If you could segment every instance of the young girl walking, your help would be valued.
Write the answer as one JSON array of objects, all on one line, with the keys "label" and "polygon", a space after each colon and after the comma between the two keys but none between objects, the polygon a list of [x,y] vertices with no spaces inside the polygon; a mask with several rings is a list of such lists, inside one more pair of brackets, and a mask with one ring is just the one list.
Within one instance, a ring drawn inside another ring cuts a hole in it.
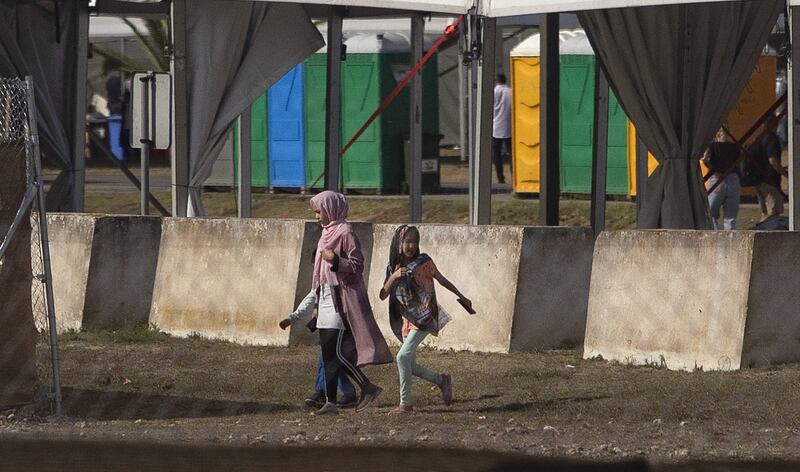
[{"label": "young girl walking", "polygon": [[364,410],[382,392],[381,388],[373,384],[360,369],[363,365],[392,363],[391,353],[375,321],[363,280],[364,259],[359,240],[346,220],[348,205],[344,195],[330,191],[324,191],[310,199],[311,207],[323,229],[316,251],[311,292],[292,315],[279,324],[283,328],[317,306],[316,328],[319,332],[325,375],[325,387],[326,401],[316,414],[336,414],[337,379],[342,370],[361,388],[361,395],[355,411]]},{"label": "young girl walking", "polygon": [[438,305],[434,285],[435,280],[459,297],[458,301],[472,314],[471,302],[446,278],[439,272],[431,257],[426,254],[421,254],[419,248],[420,236],[417,227],[402,225],[396,231],[391,244],[385,282],[380,292],[381,301],[389,297],[390,323],[393,331],[402,344],[396,358],[398,367],[400,390],[400,405],[391,410],[390,414],[409,414],[413,412],[411,388],[413,375],[439,386],[445,406],[452,402],[452,379],[450,375],[432,371],[416,363],[416,350],[429,333],[436,336],[449,320],[448,314]]}]

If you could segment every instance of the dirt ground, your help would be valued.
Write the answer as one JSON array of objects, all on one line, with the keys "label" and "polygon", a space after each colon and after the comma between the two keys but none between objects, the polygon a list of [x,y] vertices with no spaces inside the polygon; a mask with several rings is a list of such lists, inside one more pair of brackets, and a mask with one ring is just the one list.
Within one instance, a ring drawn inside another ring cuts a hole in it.
[{"label": "dirt ground", "polygon": [[[311,390],[318,353],[318,347],[254,347],[197,338],[179,339],[156,333],[145,336],[72,334],[62,337],[61,350],[65,419],[48,418],[48,402],[3,412],[0,418],[0,437],[174,442],[196,445],[226,444],[251,447],[298,446],[352,446],[441,447],[513,452],[540,457],[563,457],[609,461],[642,458],[662,463],[698,459],[749,460],[800,459],[800,420],[798,394],[800,365],[785,365],[734,372],[674,372],[654,367],[637,367],[596,360],[582,360],[580,348],[532,353],[489,354],[423,349],[419,355],[420,362],[436,370],[453,374],[455,401],[450,407],[443,406],[437,389],[417,379],[414,385],[415,415],[399,418],[386,414],[399,400],[395,365],[368,367],[367,374],[385,391],[372,407],[360,413],[345,409],[335,417],[316,417],[301,402]],[[40,346],[39,356],[44,361],[48,351]]]}]

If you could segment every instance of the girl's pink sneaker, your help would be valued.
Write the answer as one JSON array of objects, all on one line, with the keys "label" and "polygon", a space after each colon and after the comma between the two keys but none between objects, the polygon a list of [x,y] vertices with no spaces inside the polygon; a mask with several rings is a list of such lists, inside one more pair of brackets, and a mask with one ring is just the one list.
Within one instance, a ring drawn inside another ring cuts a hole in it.
[{"label": "girl's pink sneaker", "polygon": [[389,411],[389,414],[394,415],[406,415],[413,414],[413,406],[400,405],[396,407]]}]

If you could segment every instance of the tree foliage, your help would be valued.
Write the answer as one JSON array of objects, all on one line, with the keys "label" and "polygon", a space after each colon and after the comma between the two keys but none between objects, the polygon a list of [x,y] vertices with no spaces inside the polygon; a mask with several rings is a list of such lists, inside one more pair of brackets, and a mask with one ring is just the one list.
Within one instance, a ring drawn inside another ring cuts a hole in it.
[{"label": "tree foliage", "polygon": [[112,71],[120,71],[126,73],[135,71],[150,70],[160,72],[169,71],[169,58],[164,50],[169,38],[169,23],[167,19],[148,19],[144,20],[145,31],[141,31],[127,18],[121,19],[131,28],[142,47],[147,57],[145,61],[137,61],[111,48],[96,45],[92,45],[92,52],[103,58],[102,69],[103,76]]}]

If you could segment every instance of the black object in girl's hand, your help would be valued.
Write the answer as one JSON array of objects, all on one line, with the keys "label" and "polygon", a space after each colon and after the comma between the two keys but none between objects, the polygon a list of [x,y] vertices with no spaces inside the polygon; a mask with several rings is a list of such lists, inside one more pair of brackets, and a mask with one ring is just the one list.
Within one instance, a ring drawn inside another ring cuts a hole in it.
[{"label": "black object in girl's hand", "polygon": [[472,307],[471,302],[470,302],[463,298],[458,298],[457,300],[461,305],[468,313],[472,315],[476,314],[476,312]]}]

